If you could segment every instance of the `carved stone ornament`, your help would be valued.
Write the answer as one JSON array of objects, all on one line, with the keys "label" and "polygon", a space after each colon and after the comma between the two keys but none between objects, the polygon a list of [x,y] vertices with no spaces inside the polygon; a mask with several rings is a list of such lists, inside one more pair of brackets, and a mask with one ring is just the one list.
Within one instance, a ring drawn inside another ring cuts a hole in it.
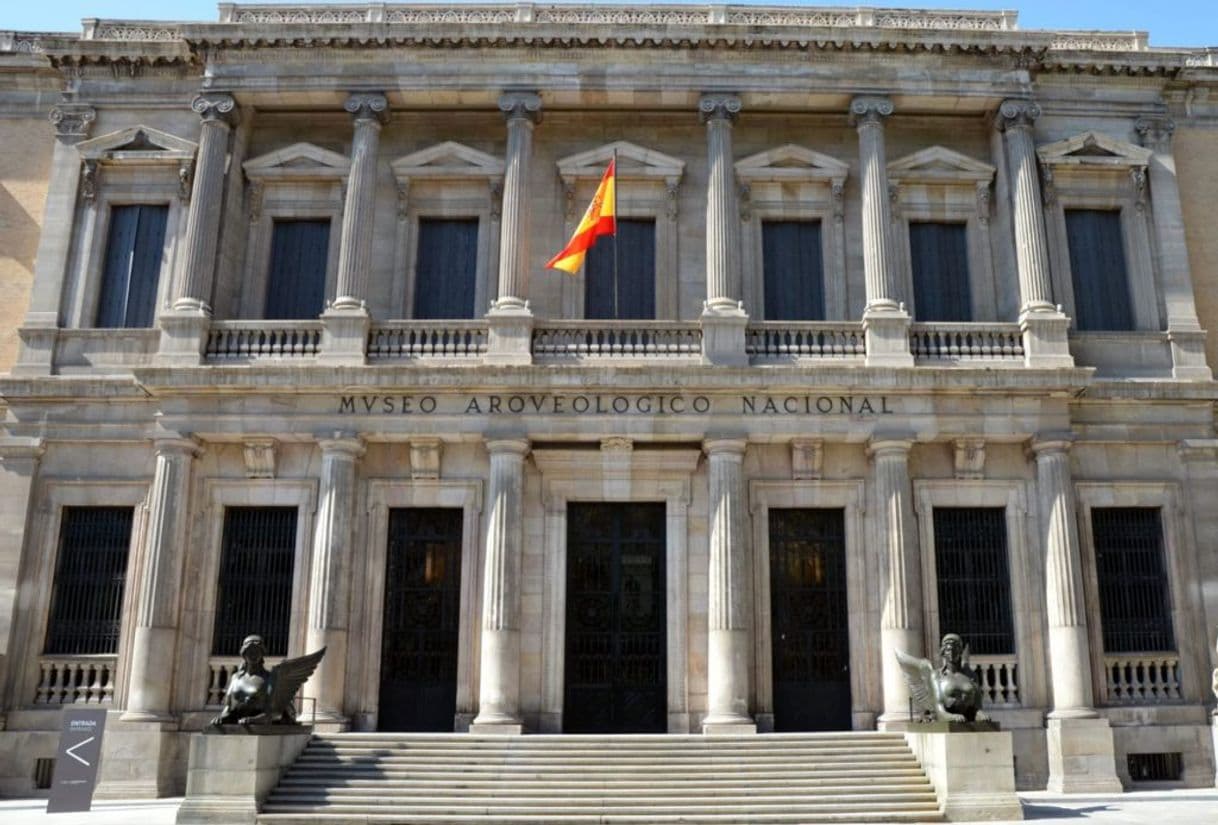
[{"label": "carved stone ornament", "polygon": [[492,219],[497,221],[501,219],[502,215],[503,183],[501,179],[494,179],[489,182],[490,204],[490,214]]},{"label": "carved stone ornament", "polygon": [[880,125],[883,119],[892,115],[895,109],[891,100],[887,97],[873,96],[859,96],[852,100],[850,106],[850,115],[855,126],[871,126]]},{"label": "carved stone ornament", "polygon": [[396,185],[397,205],[397,217],[400,221],[408,219],[410,184],[410,180],[398,180]]},{"label": "carved stone ornament", "polygon": [[1136,210],[1140,213],[1145,212],[1148,203],[1147,192],[1147,175],[1145,167],[1136,166],[1130,168],[1129,172],[1131,183],[1134,193]]},{"label": "carved stone ornament", "polygon": [[265,193],[265,184],[260,181],[252,181],[247,188],[247,193],[248,219],[251,224],[257,223],[261,218],[263,204]]},{"label": "carved stone ornament", "polygon": [[178,194],[179,200],[183,202],[187,202],[191,195],[193,181],[194,165],[194,159],[189,159],[179,163],[177,172],[179,181]]},{"label": "carved stone ornament", "polygon": [[814,480],[821,478],[823,467],[823,439],[793,439],[791,445],[792,479],[797,480]]},{"label": "carved stone ornament", "polygon": [[526,119],[536,124],[541,122],[542,101],[539,95],[534,92],[506,92],[499,97],[498,107],[506,120]]},{"label": "carved stone ornament", "polygon": [[678,204],[679,182],[675,179],[667,179],[665,183],[666,199],[666,216],[670,222],[676,222],[678,215]]},{"label": "carved stone ornament", "polygon": [[746,223],[750,221],[752,217],[751,186],[745,184],[739,185],[738,198],[738,203],[740,218],[741,221]]},{"label": "carved stone ornament", "polygon": [[83,164],[80,183],[80,189],[81,195],[86,203],[92,203],[97,195],[99,164],[96,160],[85,160]]},{"label": "carved stone ornament", "polygon": [[1135,124],[1135,129],[1143,146],[1156,152],[1169,153],[1176,125],[1170,117],[1165,116],[1141,117]]},{"label": "carved stone ornament", "polygon": [[742,104],[739,96],[728,94],[706,94],[701,97],[698,104],[700,121],[704,123],[713,120],[735,121],[742,109]]},{"label": "carved stone ornament", "polygon": [[191,107],[205,123],[218,122],[231,126],[236,120],[237,110],[236,101],[231,95],[220,93],[208,93],[198,95],[192,100]]},{"label": "carved stone ornament", "polygon": [[997,124],[1000,129],[1004,131],[1014,128],[1022,128],[1031,129],[1035,120],[1040,117],[1041,109],[1034,101],[1023,99],[1007,99],[1001,103],[998,111]]},{"label": "carved stone ornament", "polygon": [[1042,189],[1042,199],[1044,206],[1051,207],[1055,205],[1057,201],[1057,195],[1053,170],[1050,166],[1043,164],[1040,166]]},{"label": "carved stone ornament", "polygon": [[441,470],[442,443],[439,438],[428,438],[424,439],[415,439],[410,442],[410,471],[412,480],[432,480],[439,479]]},{"label": "carved stone ornament", "polygon": [[245,468],[247,478],[274,478],[276,471],[277,449],[277,441],[273,438],[248,438],[243,444],[243,449]]},{"label": "carved stone ornament", "polygon": [[383,94],[377,93],[352,93],[344,103],[344,110],[351,114],[354,122],[370,121],[380,124],[387,122],[389,109],[387,100]]},{"label": "carved stone ornament", "polygon": [[841,225],[844,220],[844,181],[834,180],[831,185],[831,191],[834,221],[836,225]]},{"label": "carved stone ornament", "polygon": [[983,479],[986,456],[984,439],[974,438],[962,438],[956,440],[954,446],[954,474],[957,479]]},{"label": "carved stone ornament", "polygon": [[56,106],[49,112],[49,120],[55,126],[57,135],[62,138],[69,137],[76,137],[83,138],[88,137],[96,117],[96,110],[90,105],[64,103]]},{"label": "carved stone ornament", "polygon": [[981,225],[985,226],[989,225],[991,216],[991,192],[989,182],[981,181],[977,181],[976,187],[977,216]]}]

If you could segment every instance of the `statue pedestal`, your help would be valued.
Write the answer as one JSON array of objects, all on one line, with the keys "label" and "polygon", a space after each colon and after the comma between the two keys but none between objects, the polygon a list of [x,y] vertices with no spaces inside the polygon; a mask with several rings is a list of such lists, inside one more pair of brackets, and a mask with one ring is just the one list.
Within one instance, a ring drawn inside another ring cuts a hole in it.
[{"label": "statue pedestal", "polygon": [[925,730],[932,726],[919,724],[904,732],[905,738],[933,785],[947,821],[1022,820],[1022,809],[1015,791],[1014,763],[1012,737],[1010,731],[936,732]]},{"label": "statue pedestal", "polygon": [[312,734],[312,728],[298,725],[252,726],[248,729],[233,725],[191,736],[186,796],[177,813],[176,825],[254,825],[260,807],[283,774],[303,751]]}]

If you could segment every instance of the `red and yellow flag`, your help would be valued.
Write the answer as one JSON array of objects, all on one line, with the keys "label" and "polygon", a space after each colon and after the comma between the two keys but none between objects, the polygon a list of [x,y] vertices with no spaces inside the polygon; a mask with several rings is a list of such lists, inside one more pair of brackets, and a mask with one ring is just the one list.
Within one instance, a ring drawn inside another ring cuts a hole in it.
[{"label": "red and yellow flag", "polygon": [[547,268],[558,269],[571,274],[576,274],[583,264],[587,251],[593,246],[600,235],[616,235],[615,184],[615,161],[611,160],[588,208],[567,245],[546,264]]}]

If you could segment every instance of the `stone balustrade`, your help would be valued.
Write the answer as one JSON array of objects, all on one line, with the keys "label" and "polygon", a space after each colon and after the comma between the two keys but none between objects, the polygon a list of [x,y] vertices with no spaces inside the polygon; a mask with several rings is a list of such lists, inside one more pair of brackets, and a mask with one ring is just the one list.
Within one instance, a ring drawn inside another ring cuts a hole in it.
[{"label": "stone balustrade", "polygon": [[696,322],[664,321],[549,321],[536,324],[533,334],[532,349],[534,357],[540,360],[577,360],[603,358],[638,359],[695,359],[700,357],[702,332]]},{"label": "stone balustrade", "polygon": [[479,358],[487,351],[488,337],[488,325],[482,320],[424,320],[420,321],[394,321],[374,324],[368,333],[367,356],[370,361],[424,359],[456,359]]},{"label": "stone balustrade", "polygon": [[982,360],[989,361],[1008,361],[1013,366],[1023,366],[1024,350],[1021,330],[1017,323],[1006,324],[946,323],[912,323],[910,330],[910,348],[915,361],[957,362]]},{"label": "stone balustrade", "polygon": [[1104,656],[1104,684],[1105,688],[1104,705],[1147,705],[1173,703],[1181,701],[1180,663],[1178,653],[1169,652],[1165,653],[1131,653]]},{"label": "stone balustrade", "polygon": [[746,351],[752,364],[789,362],[805,359],[837,359],[862,358],[866,355],[865,336],[861,324],[853,322],[797,322],[776,321],[751,323],[746,329],[745,340]]},{"label": "stone balustrade", "polygon": [[1015,655],[994,655],[990,656],[972,655],[970,662],[975,671],[984,695],[985,707],[1018,707],[1022,705],[1018,675],[1018,667]]},{"label": "stone balustrade", "polygon": [[205,349],[205,359],[210,362],[246,361],[267,358],[313,358],[319,354],[322,332],[322,323],[314,321],[267,321],[227,321],[213,322],[210,328]]},{"label": "stone balustrade", "polygon": [[39,661],[40,674],[34,698],[35,705],[55,705],[84,704],[105,705],[113,702],[116,655],[82,655],[78,656],[44,656]]}]

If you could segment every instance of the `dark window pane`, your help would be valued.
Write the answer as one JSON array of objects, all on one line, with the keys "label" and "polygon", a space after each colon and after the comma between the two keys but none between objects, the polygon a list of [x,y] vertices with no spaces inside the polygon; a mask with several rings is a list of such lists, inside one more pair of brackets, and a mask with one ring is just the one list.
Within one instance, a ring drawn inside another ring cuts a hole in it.
[{"label": "dark window pane", "polygon": [[1078,330],[1133,330],[1134,325],[1119,212],[1098,210],[1066,210],[1065,214],[1075,309],[1075,325]]},{"label": "dark window pane", "polygon": [[264,316],[268,319],[299,320],[316,318],[323,311],[330,230],[330,220],[286,220],[274,222],[270,266]]},{"label": "dark window pane", "polygon": [[262,635],[268,656],[282,656],[287,654],[296,540],[297,509],[293,507],[230,507],[225,510],[222,551],[212,649],[214,655],[238,656],[243,637],[253,634]]},{"label": "dark window pane", "polygon": [[619,218],[617,222],[617,234],[616,291],[614,253],[615,237],[601,237],[587,255],[585,266],[585,319],[655,319],[655,219],[631,219]]},{"label": "dark window pane", "polygon": [[164,245],[168,207],[164,205],[130,205],[112,207],[96,326],[103,328],[135,328],[152,326]]},{"label": "dark window pane", "polygon": [[478,219],[420,219],[418,229],[418,249],[415,279],[413,314],[417,319],[466,319],[474,317],[476,281],[478,232]]},{"label": "dark window pane", "polygon": [[52,655],[112,654],[117,652],[121,620],[122,604],[133,518],[133,507],[65,507],[62,514],[59,547],[51,599],[45,653]]},{"label": "dark window pane", "polygon": [[1175,650],[1167,575],[1164,565],[1160,508],[1094,508],[1091,512],[1093,537],[1095,548],[1104,649],[1106,653],[1167,652]]},{"label": "dark window pane", "polygon": [[765,320],[824,320],[823,260],[820,221],[765,221],[762,225],[764,293]]},{"label": "dark window pane", "polygon": [[933,508],[933,518],[940,633],[959,633],[975,654],[1011,654],[1015,652],[1010,593],[1005,509],[996,508]]},{"label": "dark window pane", "polygon": [[927,322],[967,322],[972,320],[968,262],[966,225],[957,223],[910,223],[909,228],[910,249],[916,320]]}]

